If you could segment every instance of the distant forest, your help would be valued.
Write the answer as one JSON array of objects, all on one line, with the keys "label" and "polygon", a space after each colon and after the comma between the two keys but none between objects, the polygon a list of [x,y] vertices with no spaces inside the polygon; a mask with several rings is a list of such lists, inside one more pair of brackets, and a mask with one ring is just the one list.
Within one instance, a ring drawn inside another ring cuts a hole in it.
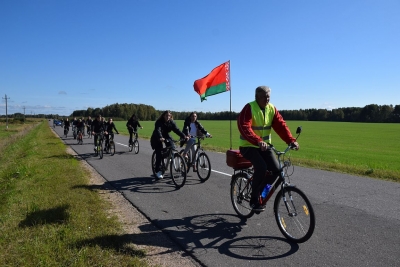
[{"label": "distant forest", "polygon": [[[330,110],[324,109],[279,110],[285,120],[327,121],[348,122],[372,122],[389,123],[400,122],[400,105],[381,105],[371,104],[362,108],[358,107],[340,108]],[[89,115],[93,117],[99,114],[105,117],[111,117],[126,120],[133,114],[136,114],[139,120],[148,121],[153,121],[157,119],[163,111],[157,110],[152,106],[141,104],[120,104],[116,103],[102,108],[90,108],[83,110],[74,111],[70,117],[88,117]],[[206,112],[196,111],[198,115],[199,120],[236,120],[238,113],[229,111],[213,112]],[[187,112],[171,111],[175,120],[184,120],[191,112]]]},{"label": "distant forest", "polygon": [[[348,122],[362,122],[385,123],[400,123],[400,105],[381,105],[371,104],[362,108],[358,107],[339,108],[330,110],[324,109],[279,110],[285,120],[325,121]],[[161,110],[156,110],[153,106],[141,104],[120,104],[116,103],[102,108],[89,108],[86,110],[76,110],[68,117],[83,117],[87,118],[88,116],[95,117],[98,113],[107,118],[111,117],[115,120],[127,120],[132,114],[136,114],[140,121],[155,121],[163,111]],[[206,112],[196,111],[198,115],[199,120],[236,120],[238,113],[229,111],[213,112]],[[175,120],[184,120],[191,112],[187,112],[171,111]],[[25,115],[27,118],[32,117],[40,117],[61,119],[65,117],[53,114],[48,115],[42,114],[38,114],[34,116]],[[17,119],[25,118],[24,114],[18,113],[8,116]],[[4,115],[0,117],[5,118]]]}]

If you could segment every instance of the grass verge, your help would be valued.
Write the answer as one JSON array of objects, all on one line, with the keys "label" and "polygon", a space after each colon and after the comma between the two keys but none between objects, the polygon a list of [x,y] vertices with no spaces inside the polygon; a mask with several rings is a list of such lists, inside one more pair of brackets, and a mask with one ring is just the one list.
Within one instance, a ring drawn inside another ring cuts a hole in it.
[{"label": "grass verge", "polygon": [[89,186],[84,170],[79,167],[79,160],[66,153],[66,147],[48,128],[47,123],[41,123],[12,142],[4,146],[0,155],[1,168],[0,173],[0,251],[0,266],[148,266],[145,260],[145,252],[138,249],[126,239],[116,216],[111,216],[108,212],[111,204],[103,201],[93,187]]}]

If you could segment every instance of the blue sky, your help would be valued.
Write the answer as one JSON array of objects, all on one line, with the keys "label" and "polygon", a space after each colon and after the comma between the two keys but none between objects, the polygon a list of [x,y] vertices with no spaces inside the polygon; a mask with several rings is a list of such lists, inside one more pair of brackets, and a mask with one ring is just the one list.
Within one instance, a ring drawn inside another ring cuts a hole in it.
[{"label": "blue sky", "polygon": [[[254,99],[254,89],[261,84],[272,87],[271,101],[279,110],[316,108],[363,107],[368,104],[389,105],[400,105],[400,0],[306,0],[302,1],[288,0],[132,0],[128,1],[95,0],[0,0],[0,114],[5,114],[5,94],[8,98],[8,113],[23,112],[27,114],[52,114],[69,115],[74,110],[101,107],[115,103],[130,103],[153,105],[157,110],[194,111],[225,111],[230,109],[230,95],[233,111],[240,111],[245,104]],[[204,77],[215,67],[230,59],[232,92],[212,96],[202,103],[193,89],[194,80]]]}]

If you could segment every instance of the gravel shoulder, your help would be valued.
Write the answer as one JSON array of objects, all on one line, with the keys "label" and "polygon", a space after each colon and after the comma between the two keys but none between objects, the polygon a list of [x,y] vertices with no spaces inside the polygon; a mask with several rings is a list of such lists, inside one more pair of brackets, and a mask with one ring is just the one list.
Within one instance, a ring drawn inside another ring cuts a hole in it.
[{"label": "gravel shoulder", "polygon": [[[146,251],[146,259],[150,265],[157,266],[185,266],[189,267],[202,266],[192,259],[193,258],[184,251],[165,234],[155,226],[120,193],[116,190],[91,166],[84,160],[80,160],[81,165],[87,172],[90,185],[96,185],[99,189],[98,191],[103,200],[111,203],[112,209],[108,211],[110,214],[117,215],[126,235],[132,236],[132,243],[139,249]],[[79,158],[75,151],[68,147],[66,152]]]}]

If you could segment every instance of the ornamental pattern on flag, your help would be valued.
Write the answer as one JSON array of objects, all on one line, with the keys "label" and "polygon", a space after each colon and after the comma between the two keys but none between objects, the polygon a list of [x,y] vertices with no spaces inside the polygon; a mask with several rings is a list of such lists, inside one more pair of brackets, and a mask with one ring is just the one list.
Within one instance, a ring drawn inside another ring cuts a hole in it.
[{"label": "ornamental pattern on flag", "polygon": [[195,81],[193,85],[195,91],[200,95],[201,101],[207,100],[206,97],[209,96],[228,91],[230,91],[230,60],[213,69],[208,75],[202,78]]}]

